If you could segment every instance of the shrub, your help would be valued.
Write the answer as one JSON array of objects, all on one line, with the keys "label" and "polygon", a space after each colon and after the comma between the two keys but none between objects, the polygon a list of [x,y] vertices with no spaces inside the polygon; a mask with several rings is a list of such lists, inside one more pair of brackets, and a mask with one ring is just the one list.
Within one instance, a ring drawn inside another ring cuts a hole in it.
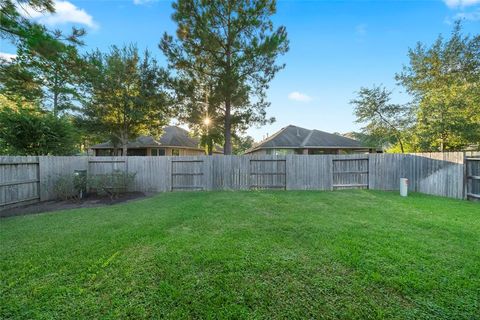
[{"label": "shrub", "polygon": [[59,175],[55,183],[54,188],[55,193],[57,197],[63,200],[79,200],[81,197],[81,192],[86,190],[86,186],[87,180],[84,175],[70,174],[65,174],[63,175]]},{"label": "shrub", "polygon": [[70,118],[66,117],[57,117],[51,113],[43,111],[39,109],[28,109],[22,108],[14,109],[0,106],[0,151],[2,154],[17,155],[68,155],[75,154],[78,150],[79,135]]},{"label": "shrub", "polygon": [[111,173],[105,174],[99,174],[89,177],[88,181],[88,185],[90,189],[94,190],[100,195],[108,195],[111,199],[119,197],[118,195],[127,191],[134,181],[135,177],[135,173],[130,173],[124,172],[120,170],[116,170]]}]

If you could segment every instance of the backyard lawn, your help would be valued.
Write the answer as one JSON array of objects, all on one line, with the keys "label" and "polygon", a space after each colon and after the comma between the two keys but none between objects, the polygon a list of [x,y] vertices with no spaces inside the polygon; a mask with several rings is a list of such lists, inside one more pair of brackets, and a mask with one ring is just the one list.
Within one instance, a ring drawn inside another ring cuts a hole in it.
[{"label": "backyard lawn", "polygon": [[0,219],[0,319],[29,319],[158,318],[283,318],[370,319],[390,318],[405,319],[480,319],[480,204],[415,194],[403,199],[395,193],[351,190],[331,192],[303,192],[281,191],[164,193],[151,198],[117,205]]}]

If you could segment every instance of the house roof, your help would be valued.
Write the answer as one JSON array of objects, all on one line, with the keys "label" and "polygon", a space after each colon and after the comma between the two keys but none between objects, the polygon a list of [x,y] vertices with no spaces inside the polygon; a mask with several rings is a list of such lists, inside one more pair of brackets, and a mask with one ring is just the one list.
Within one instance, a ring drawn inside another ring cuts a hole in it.
[{"label": "house roof", "polygon": [[260,149],[279,148],[342,148],[347,149],[366,148],[368,147],[362,145],[359,141],[335,134],[333,134],[318,130],[311,130],[292,125],[285,127],[270,137],[264,140],[246,152],[247,153]]},{"label": "house roof", "polygon": [[[182,128],[175,126],[168,126],[163,129],[163,133],[161,137],[157,140],[150,136],[141,136],[127,144],[127,148],[131,149],[134,148],[161,147],[176,147],[194,149],[202,149],[200,146],[200,142],[199,138],[190,136],[189,132]],[[114,147],[113,143],[109,141],[92,146],[91,149],[110,149]],[[218,147],[216,147],[214,151],[218,152]]]}]

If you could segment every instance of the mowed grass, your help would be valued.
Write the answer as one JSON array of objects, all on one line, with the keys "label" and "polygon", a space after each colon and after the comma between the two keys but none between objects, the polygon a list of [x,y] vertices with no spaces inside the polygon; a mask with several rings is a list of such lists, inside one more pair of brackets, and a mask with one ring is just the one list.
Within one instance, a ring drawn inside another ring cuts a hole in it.
[{"label": "mowed grass", "polygon": [[350,190],[334,192],[212,192],[166,193],[147,199],[118,205],[2,219],[0,232],[0,319],[39,319],[196,318],[250,318],[399,319],[480,319],[480,204],[415,194],[403,199],[395,193]]}]

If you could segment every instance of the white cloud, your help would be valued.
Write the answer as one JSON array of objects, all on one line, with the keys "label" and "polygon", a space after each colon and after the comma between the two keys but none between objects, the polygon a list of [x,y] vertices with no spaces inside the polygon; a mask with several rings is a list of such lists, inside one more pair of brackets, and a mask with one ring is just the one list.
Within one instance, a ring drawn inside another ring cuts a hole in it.
[{"label": "white cloud", "polygon": [[367,25],[365,24],[360,24],[356,26],[355,29],[356,34],[360,36],[365,36],[367,33]]},{"label": "white cloud", "polygon": [[141,5],[154,2],[158,0],[133,0],[133,3],[136,5]]},{"label": "white cloud", "polygon": [[291,92],[288,96],[289,99],[292,100],[302,102],[309,102],[313,100],[312,97],[309,96],[305,94],[301,93],[297,91],[293,91],[295,92]]},{"label": "white cloud", "polygon": [[475,11],[469,12],[464,12],[458,13],[454,16],[454,20],[461,19],[472,21],[480,21],[480,9]]},{"label": "white cloud", "polygon": [[10,61],[14,59],[15,57],[16,59],[16,54],[12,54],[8,53],[0,52],[0,58],[1,60]]},{"label": "white cloud", "polygon": [[480,4],[480,0],[443,0],[446,5],[451,8],[461,7],[474,6],[472,5]]},{"label": "white cloud", "polygon": [[70,23],[79,24],[87,26],[94,29],[98,28],[98,24],[93,20],[93,17],[84,10],[77,7],[69,1],[56,0],[54,4],[55,8],[55,13],[47,13],[39,12],[35,10],[30,7],[27,7],[19,11],[26,17],[28,17],[41,23],[50,26],[52,26]]}]

